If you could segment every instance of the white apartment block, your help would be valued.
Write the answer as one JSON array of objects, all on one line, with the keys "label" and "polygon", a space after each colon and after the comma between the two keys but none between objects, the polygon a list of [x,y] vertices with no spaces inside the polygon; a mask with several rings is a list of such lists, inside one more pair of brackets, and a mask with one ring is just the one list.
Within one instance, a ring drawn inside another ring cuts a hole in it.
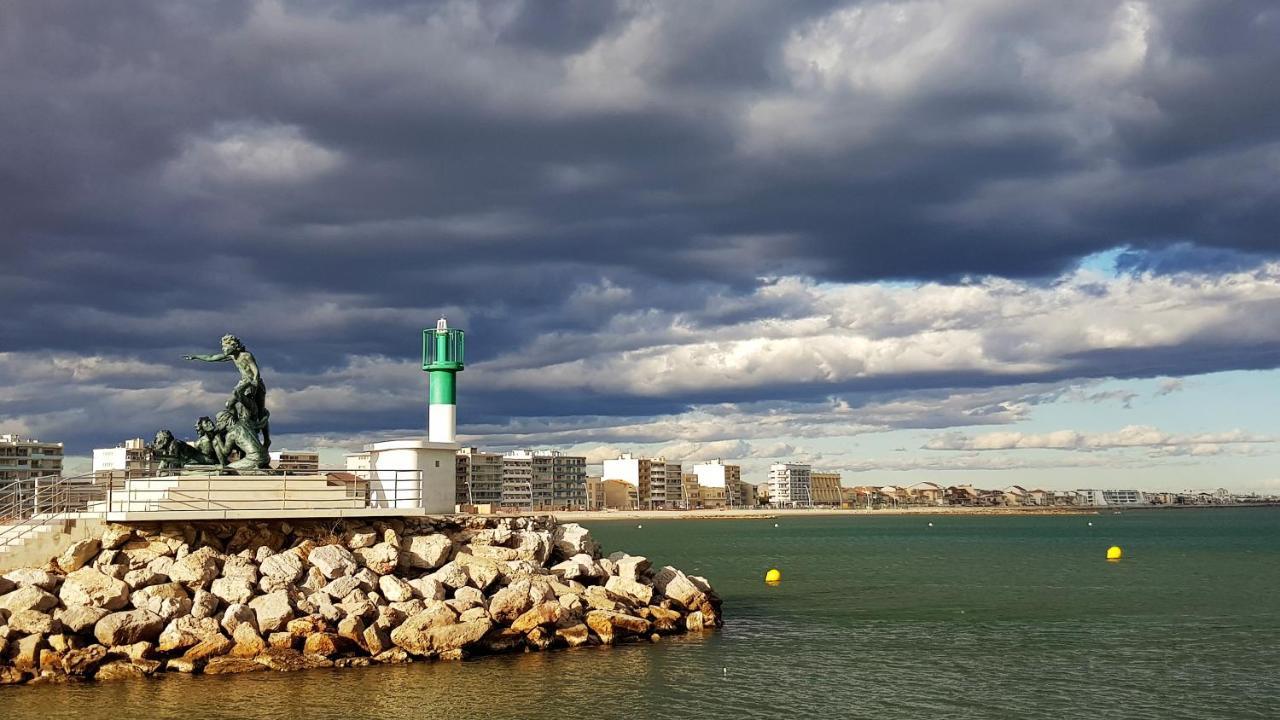
[{"label": "white apartment block", "polygon": [[319,472],[320,461],[318,452],[281,450],[277,452],[270,452],[271,464],[274,469],[290,474],[315,474]]},{"label": "white apartment block", "polygon": [[779,507],[811,507],[811,465],[795,463],[780,463],[771,465],[769,475],[769,490],[770,504]]},{"label": "white apartment block", "polygon": [[[694,464],[693,470],[698,479],[698,485],[705,488],[722,489],[725,504],[731,507],[739,507],[755,503],[745,496],[746,486],[741,480],[741,468],[737,465],[724,464],[720,458],[706,463]],[[703,492],[704,506],[706,499],[707,493]]]},{"label": "white apartment block", "polygon": [[2,434],[0,438],[0,484],[12,481],[23,481],[49,475],[58,475],[62,472],[63,452],[63,444],[43,442],[13,434]]},{"label": "white apartment block", "polygon": [[113,448],[101,448],[93,450],[92,470],[95,480],[104,479],[108,477],[122,479],[144,477],[150,474],[156,467],[152,453],[142,438],[133,438]]},{"label": "white apartment block", "polygon": [[636,488],[640,509],[675,509],[684,506],[682,483],[682,468],[680,464],[666,462],[664,457],[650,458],[636,457],[629,453],[623,453],[618,458],[604,461],[602,476],[603,480],[623,480]]},{"label": "white apartment block", "polygon": [[1081,489],[1075,491],[1079,499],[1080,504],[1100,506],[1111,505],[1128,505],[1147,504],[1148,501],[1142,492],[1137,490],[1113,490]]}]

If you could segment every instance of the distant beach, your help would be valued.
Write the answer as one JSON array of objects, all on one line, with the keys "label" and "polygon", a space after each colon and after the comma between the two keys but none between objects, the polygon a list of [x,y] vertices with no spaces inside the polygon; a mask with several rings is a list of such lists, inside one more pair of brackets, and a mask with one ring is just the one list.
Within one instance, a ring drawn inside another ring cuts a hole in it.
[{"label": "distant beach", "polygon": [[692,520],[715,519],[764,519],[784,517],[914,515],[1052,515],[1089,515],[1112,511],[1112,508],[1081,507],[1029,507],[1025,506],[1003,507],[923,506],[877,509],[821,509],[771,509],[767,508],[747,509],[663,510],[566,511],[553,513],[558,520],[566,522],[589,520],[614,520],[677,519]]}]

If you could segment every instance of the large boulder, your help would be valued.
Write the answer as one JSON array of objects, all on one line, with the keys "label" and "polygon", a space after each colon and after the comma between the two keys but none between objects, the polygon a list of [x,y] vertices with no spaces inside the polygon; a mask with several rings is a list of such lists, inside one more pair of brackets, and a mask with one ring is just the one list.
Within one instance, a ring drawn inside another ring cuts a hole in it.
[{"label": "large boulder", "polygon": [[255,611],[246,604],[237,603],[229,605],[222,617],[220,624],[228,635],[234,635],[236,628],[243,624],[247,624],[257,633],[257,623]]},{"label": "large boulder", "polygon": [[266,666],[248,658],[223,656],[210,658],[202,671],[206,675],[232,674],[239,673],[264,671],[269,670]]},{"label": "large boulder", "polygon": [[4,573],[3,577],[20,588],[27,587],[34,587],[49,592],[53,592],[62,580],[61,576],[36,568],[20,568]]},{"label": "large boulder", "polygon": [[443,653],[462,649],[481,640],[493,625],[490,620],[485,619],[462,623],[424,626],[414,622],[415,615],[391,633],[391,640],[399,647],[412,654],[423,656]]},{"label": "large boulder", "polygon": [[285,584],[291,584],[296,582],[303,576],[305,565],[300,555],[291,551],[287,551],[269,556],[260,563],[259,570],[264,579],[269,578]]},{"label": "large boulder", "polygon": [[266,633],[277,631],[285,627],[294,614],[289,595],[286,591],[281,590],[254,598],[249,604],[250,608],[254,611],[259,632]]},{"label": "large boulder", "polygon": [[529,609],[532,603],[529,597],[529,580],[518,580],[494,593],[492,598],[489,598],[489,615],[492,615],[494,620],[504,624],[512,623]]},{"label": "large boulder", "polygon": [[464,553],[459,553],[453,562],[463,567],[467,575],[469,584],[482,591],[486,590],[503,576],[503,566],[498,562],[484,558],[480,558]]},{"label": "large boulder", "polygon": [[81,605],[104,608],[108,610],[122,610],[129,604],[129,585],[123,581],[109,576],[91,567],[82,567],[67,575],[58,595],[66,606]]},{"label": "large boulder", "polygon": [[586,622],[590,629],[595,632],[602,642],[606,644],[612,644],[618,636],[626,634],[642,634],[649,631],[649,622],[645,619],[617,612],[598,610],[594,610],[587,613]]},{"label": "large boulder", "polygon": [[223,577],[212,581],[210,591],[216,597],[229,604],[241,604],[249,602],[255,596],[255,588],[252,582],[244,577]]},{"label": "large boulder", "polygon": [[634,556],[623,553],[613,553],[609,559],[615,563],[617,576],[632,581],[642,581],[651,564],[649,560],[642,556]]},{"label": "large boulder", "polygon": [[334,544],[318,547],[312,550],[308,556],[308,562],[320,571],[326,579],[333,579],[339,577],[353,575],[358,569],[356,559],[351,552],[341,545]]},{"label": "large boulder", "polygon": [[128,645],[139,642],[157,640],[164,627],[165,622],[160,616],[145,610],[134,610],[108,614],[94,625],[94,635],[103,646]]},{"label": "large boulder", "polygon": [[59,630],[61,624],[51,614],[32,609],[27,609],[12,613],[7,622],[9,628],[17,632],[32,635],[48,635]]},{"label": "large boulder", "polygon": [[96,538],[88,538],[73,543],[60,554],[57,561],[60,568],[66,572],[73,572],[83,567],[98,554],[101,549],[101,541]]},{"label": "large boulder", "polygon": [[360,565],[379,575],[384,575],[394,572],[398,564],[399,558],[399,550],[396,545],[386,542],[382,542],[367,548],[360,548],[354,551],[359,560]]},{"label": "large boulder", "polygon": [[588,579],[600,576],[602,572],[598,565],[591,556],[584,553],[580,553],[550,567],[551,573],[565,580]]},{"label": "large boulder", "polygon": [[652,599],[653,587],[634,580],[619,576],[614,576],[609,578],[605,585],[605,589],[614,594],[625,598],[633,604],[646,607]]},{"label": "large boulder", "polygon": [[594,540],[587,529],[576,523],[567,523],[556,526],[553,540],[555,551],[563,557],[568,558],[581,553],[587,554],[593,557],[597,557],[599,553],[599,545]]},{"label": "large boulder", "polygon": [[453,543],[448,537],[442,534],[433,534],[421,536],[413,536],[408,539],[408,545],[402,554],[406,565],[412,568],[417,568],[433,570],[438,568],[448,561],[453,548]]},{"label": "large boulder", "polygon": [[212,548],[206,546],[188,554],[174,562],[168,573],[171,580],[175,582],[180,582],[193,589],[206,588],[213,579],[219,576],[220,568],[219,562],[220,558],[219,553]]},{"label": "large boulder", "polygon": [[189,647],[221,635],[220,627],[218,621],[213,618],[196,618],[189,616],[184,616],[176,619],[169,623],[159,635],[157,649],[162,652]]},{"label": "large boulder", "polygon": [[682,572],[672,566],[665,566],[653,576],[653,585],[660,593],[685,610],[702,610],[707,600],[707,596]]},{"label": "large boulder", "polygon": [[74,676],[90,676],[105,659],[107,655],[107,648],[99,644],[94,644],[81,649],[72,649],[64,653],[61,661],[62,669],[66,674]]},{"label": "large boulder", "polygon": [[532,608],[518,617],[511,625],[511,629],[521,632],[528,632],[537,626],[556,624],[563,620],[567,614],[563,606],[558,602],[544,602]]},{"label": "large boulder", "polygon": [[109,611],[103,608],[80,605],[72,605],[56,611],[55,618],[67,629],[75,633],[85,633],[91,631],[98,621],[107,615]]},{"label": "large boulder", "polygon": [[258,565],[251,559],[235,555],[225,557],[221,573],[223,578],[237,578],[246,580],[252,584],[257,582],[259,578]]},{"label": "large boulder", "polygon": [[416,591],[409,583],[393,575],[384,575],[379,580],[379,588],[382,596],[389,602],[403,602],[411,600],[416,596]]},{"label": "large boulder", "polygon": [[133,528],[126,526],[113,524],[106,527],[101,536],[101,546],[103,550],[115,550],[122,547],[134,538],[134,532]]},{"label": "large boulder", "polygon": [[31,585],[25,585],[0,597],[0,610],[6,610],[10,613],[27,610],[49,611],[58,605],[58,598],[37,586]]}]

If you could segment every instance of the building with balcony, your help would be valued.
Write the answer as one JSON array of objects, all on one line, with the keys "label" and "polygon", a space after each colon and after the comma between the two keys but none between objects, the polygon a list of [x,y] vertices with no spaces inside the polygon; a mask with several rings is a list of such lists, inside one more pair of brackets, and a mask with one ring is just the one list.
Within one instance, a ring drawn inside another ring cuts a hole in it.
[{"label": "building with balcony", "polygon": [[673,509],[684,507],[683,477],[682,466],[676,463],[669,463],[663,457],[651,458],[636,457],[630,453],[623,453],[617,458],[603,461],[602,478],[624,480],[636,487],[639,505],[644,509]]},{"label": "building with balcony", "polygon": [[500,503],[504,509],[513,510],[548,511],[586,508],[587,503],[586,472],[586,458],[582,456],[570,456],[554,451],[516,450],[503,454],[503,477]]},{"label": "building with balcony", "polygon": [[318,452],[282,450],[270,453],[272,467],[277,470],[289,474],[315,474],[319,472],[320,460]]},{"label": "building with balcony", "polygon": [[723,504],[733,507],[739,507],[753,504],[753,499],[742,496],[745,489],[741,479],[741,469],[739,465],[725,464],[720,458],[706,463],[694,464],[693,470],[698,479],[698,483],[701,488],[703,507],[709,507],[707,488],[720,489],[723,496]]},{"label": "building with balcony", "polygon": [[99,448],[93,450],[92,470],[95,482],[104,481],[109,478],[116,479],[129,479],[149,476],[157,467],[153,454],[142,438],[133,438],[113,448]]},{"label": "building with balcony", "polygon": [[495,505],[501,504],[504,473],[504,459],[502,453],[486,452],[474,447],[464,447],[457,451],[455,492],[458,504]]},{"label": "building with balcony", "polygon": [[12,434],[2,434],[0,438],[0,485],[14,481],[24,481],[44,476],[61,474],[63,465],[63,444],[45,442]]},{"label": "building with balcony", "polygon": [[769,490],[770,504],[775,507],[808,507],[812,505],[811,490],[811,468],[808,464],[792,463],[779,463],[771,466],[769,473]]}]

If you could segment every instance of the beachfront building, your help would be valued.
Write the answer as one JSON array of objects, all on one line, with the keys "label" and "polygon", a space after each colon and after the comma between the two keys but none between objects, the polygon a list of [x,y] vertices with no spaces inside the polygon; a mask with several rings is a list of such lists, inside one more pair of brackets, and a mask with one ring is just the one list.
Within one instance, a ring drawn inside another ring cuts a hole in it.
[{"label": "beachfront building", "polygon": [[61,474],[63,459],[63,444],[44,442],[14,434],[0,435],[0,485],[16,481],[26,481],[34,478]]},{"label": "beachfront building", "polygon": [[779,463],[771,466],[769,473],[769,489],[770,505],[774,507],[811,507],[811,468],[808,464],[792,463]]},{"label": "beachfront building", "polygon": [[488,505],[500,505],[502,500],[503,474],[503,457],[502,453],[486,452],[474,447],[464,447],[457,451],[455,463],[455,491],[457,504]]},{"label": "beachfront building", "polygon": [[701,486],[701,507],[704,509],[722,509],[728,506],[726,489],[722,487],[706,486]]},{"label": "beachfront building", "polygon": [[723,504],[732,507],[739,507],[752,504],[750,500],[742,495],[745,489],[741,480],[741,469],[739,465],[725,464],[720,458],[710,462],[694,464],[693,469],[698,479],[698,484],[702,487],[703,506],[707,508],[708,488],[720,490],[723,497]]},{"label": "beachfront building", "polygon": [[811,505],[821,507],[838,508],[841,504],[841,475],[837,472],[826,472],[814,471],[810,473],[811,483]]},{"label": "beachfront building", "polygon": [[682,473],[682,499],[683,507],[689,509],[697,509],[702,507],[701,493],[697,474],[691,473]]},{"label": "beachfront building", "polygon": [[504,509],[512,510],[547,511],[585,508],[587,503],[586,480],[586,458],[582,456],[568,456],[558,451],[540,450],[516,450],[504,454],[500,503]]},{"label": "beachfront building", "polygon": [[1136,505],[1149,504],[1141,491],[1135,490],[1113,490],[1079,489],[1075,491],[1080,500],[1079,504],[1097,506],[1122,505]]},{"label": "beachfront building", "polygon": [[646,509],[675,509],[684,506],[683,493],[683,476],[681,464],[669,463],[662,457],[651,458],[637,457],[630,453],[623,453],[617,458],[603,461],[603,479],[615,479],[627,481],[637,488],[640,507]]},{"label": "beachfront building", "polygon": [[605,496],[602,477],[598,476],[587,476],[585,481],[587,502],[586,507],[587,510],[601,510],[605,508]]},{"label": "beachfront building", "polygon": [[93,450],[92,469],[95,483],[109,479],[123,479],[147,477],[156,469],[153,453],[142,438],[133,438],[112,448],[98,448]]},{"label": "beachfront building", "polygon": [[290,474],[314,474],[319,472],[320,463],[318,452],[282,450],[270,453],[272,468]]},{"label": "beachfront building", "polygon": [[946,492],[944,488],[936,483],[928,481],[921,481],[905,488],[907,495],[907,502],[912,505],[925,506],[939,506],[944,504]]}]

